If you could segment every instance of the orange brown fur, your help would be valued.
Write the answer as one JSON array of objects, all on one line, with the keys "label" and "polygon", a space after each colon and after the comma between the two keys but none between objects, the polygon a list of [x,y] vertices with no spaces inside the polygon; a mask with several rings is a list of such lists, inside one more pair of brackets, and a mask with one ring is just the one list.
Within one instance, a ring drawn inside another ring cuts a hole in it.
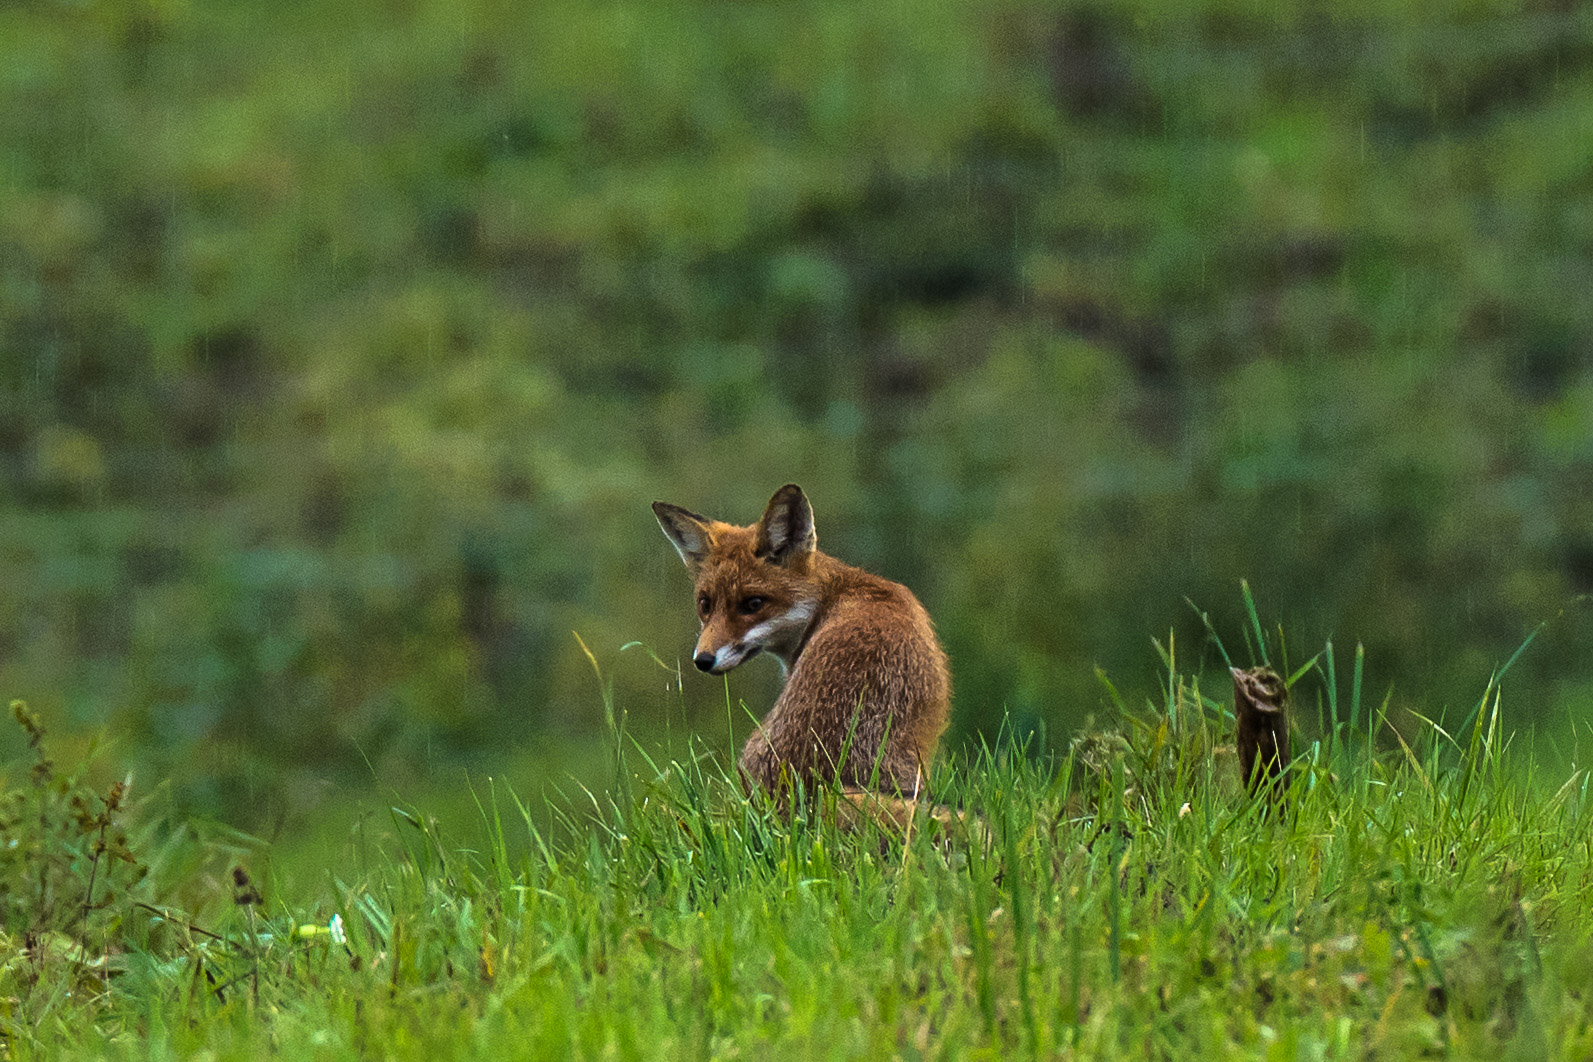
[{"label": "orange brown fur", "polygon": [[655,503],[655,513],[694,575],[702,629],[695,657],[700,668],[720,673],[765,650],[787,665],[787,681],[775,704],[744,748],[739,765],[745,777],[776,793],[787,779],[810,783],[835,780],[848,789],[871,788],[915,797],[923,792],[930,764],[949,715],[949,669],[927,613],[907,588],[839,561],[817,550],[810,509],[800,489],[791,484],[777,492],[760,523],[745,527],[705,519],[674,506]]}]

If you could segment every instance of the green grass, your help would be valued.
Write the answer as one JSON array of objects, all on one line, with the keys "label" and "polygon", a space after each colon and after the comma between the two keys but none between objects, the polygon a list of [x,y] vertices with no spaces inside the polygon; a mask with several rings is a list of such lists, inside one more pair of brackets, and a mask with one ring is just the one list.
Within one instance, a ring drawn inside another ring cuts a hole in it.
[{"label": "green grass", "polygon": [[[256,902],[227,873],[234,851],[167,831],[132,831],[153,871],[125,896],[181,904],[183,916],[111,904],[32,943],[13,938],[0,979],[0,1016],[10,1057],[435,1058],[1567,1058],[1593,1055],[1593,811],[1583,770],[1548,779],[1508,743],[1495,684],[1453,734],[1429,723],[1396,735],[1385,713],[1330,685],[1331,649],[1299,674],[1295,701],[1321,700],[1333,717],[1319,742],[1300,741],[1289,791],[1274,807],[1244,794],[1225,743],[1227,693],[1179,674],[1169,645],[1162,699],[1074,742],[1065,756],[1030,758],[1007,742],[940,769],[937,790],[966,815],[946,829],[923,818],[906,838],[836,826],[831,794],[789,821],[744,796],[713,759],[626,752],[611,795],[531,808],[501,785],[481,785],[478,822],[455,837],[413,807],[395,810],[389,829],[364,831],[322,881]],[[341,944],[324,928],[335,914],[347,931]]]}]

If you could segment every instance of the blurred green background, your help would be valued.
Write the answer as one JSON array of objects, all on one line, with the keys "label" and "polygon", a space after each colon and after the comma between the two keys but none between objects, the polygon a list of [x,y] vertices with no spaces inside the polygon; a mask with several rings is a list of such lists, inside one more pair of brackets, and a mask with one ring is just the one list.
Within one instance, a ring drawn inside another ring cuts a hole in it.
[{"label": "blurred green background", "polygon": [[[503,770],[521,788],[601,777],[603,701],[572,630],[594,649],[637,733],[727,748],[751,726],[718,680],[661,670],[632,639],[673,665],[696,637],[686,575],[647,509],[654,498],[745,523],[786,480],[807,488],[826,550],[911,585],[935,615],[956,670],[954,747],[1011,719],[1057,743],[1102,704],[1097,665],[1135,700],[1156,681],[1153,635],[1214,658],[1186,595],[1239,647],[1242,577],[1296,645],[1366,642],[1368,695],[1430,712],[1463,709],[1536,623],[1553,622],[1511,677],[1506,718],[1560,736],[1593,708],[1593,624],[1574,600],[1593,585],[1593,15],[1579,3],[922,0],[918,2],[349,0],[263,4],[229,0],[15,0],[0,6],[0,693],[27,697],[60,732],[111,734],[118,759],[170,784],[181,805],[247,823],[309,814],[332,794]],[[761,661],[730,677],[728,691],[762,713],[776,692],[776,667]]]}]

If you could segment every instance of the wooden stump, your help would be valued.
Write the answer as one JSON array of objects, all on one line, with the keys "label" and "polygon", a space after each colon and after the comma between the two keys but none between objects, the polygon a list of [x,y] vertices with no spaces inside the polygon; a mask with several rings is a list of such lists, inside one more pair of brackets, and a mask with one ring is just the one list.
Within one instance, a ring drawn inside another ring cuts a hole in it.
[{"label": "wooden stump", "polygon": [[1236,744],[1242,779],[1252,792],[1263,786],[1275,793],[1278,788],[1275,783],[1282,777],[1290,760],[1290,746],[1286,708],[1287,688],[1283,679],[1268,667],[1247,669],[1231,668],[1234,684],[1237,727]]}]

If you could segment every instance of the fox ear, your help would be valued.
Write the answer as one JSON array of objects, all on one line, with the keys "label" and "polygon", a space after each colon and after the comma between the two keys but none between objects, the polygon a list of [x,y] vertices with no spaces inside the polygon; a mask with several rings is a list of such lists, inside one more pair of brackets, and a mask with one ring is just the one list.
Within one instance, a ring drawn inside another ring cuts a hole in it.
[{"label": "fox ear", "polygon": [[816,536],[811,506],[801,489],[794,484],[786,484],[775,493],[756,529],[757,535],[755,554],[776,564],[784,565],[794,558],[807,556],[816,549]]},{"label": "fox ear", "polygon": [[688,569],[695,573],[707,557],[711,549],[711,537],[707,519],[678,506],[662,502],[653,502],[652,507],[662,529],[676,549]]}]

